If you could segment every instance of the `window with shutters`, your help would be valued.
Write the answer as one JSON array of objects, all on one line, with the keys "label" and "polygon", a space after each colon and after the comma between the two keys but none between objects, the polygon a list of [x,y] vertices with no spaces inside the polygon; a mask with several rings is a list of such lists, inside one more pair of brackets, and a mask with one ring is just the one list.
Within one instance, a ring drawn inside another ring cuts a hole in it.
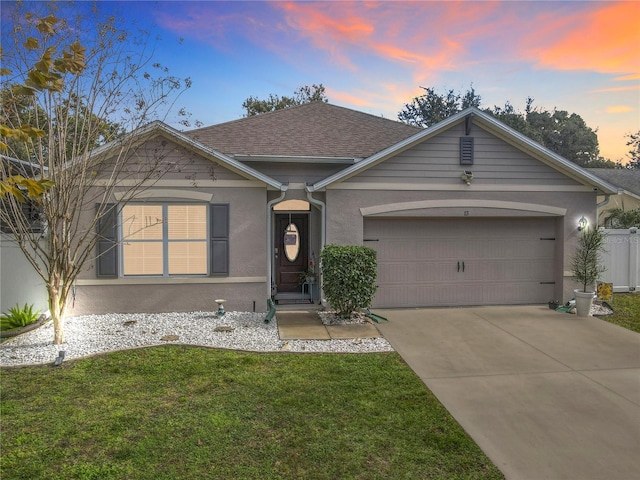
[{"label": "window with shutters", "polygon": [[130,204],[123,207],[121,215],[122,235],[122,259],[121,263],[123,276],[187,276],[194,275],[203,276],[209,273],[208,205],[168,204]]}]

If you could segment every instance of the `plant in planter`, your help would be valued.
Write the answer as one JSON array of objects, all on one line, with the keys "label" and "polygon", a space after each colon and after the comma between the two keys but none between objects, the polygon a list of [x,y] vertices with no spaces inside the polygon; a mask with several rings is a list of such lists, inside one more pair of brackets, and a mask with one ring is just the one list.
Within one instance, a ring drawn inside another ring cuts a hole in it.
[{"label": "plant in planter", "polygon": [[298,275],[298,280],[300,284],[305,283],[303,282],[315,283],[316,279],[316,274],[313,268],[309,267],[306,271],[300,273],[299,277]]},{"label": "plant in planter", "polygon": [[315,283],[317,277],[315,267],[315,255],[308,261],[308,265],[307,269],[299,274],[298,279],[299,283],[302,284],[305,282],[311,283]]},{"label": "plant in planter", "polygon": [[589,316],[595,293],[595,283],[598,278],[606,269],[601,264],[600,254],[604,251],[604,242],[606,235],[605,231],[597,228],[587,228],[582,231],[579,241],[578,247],[572,259],[573,278],[582,285],[582,290],[578,289],[574,290],[577,314],[580,317],[584,317]]}]

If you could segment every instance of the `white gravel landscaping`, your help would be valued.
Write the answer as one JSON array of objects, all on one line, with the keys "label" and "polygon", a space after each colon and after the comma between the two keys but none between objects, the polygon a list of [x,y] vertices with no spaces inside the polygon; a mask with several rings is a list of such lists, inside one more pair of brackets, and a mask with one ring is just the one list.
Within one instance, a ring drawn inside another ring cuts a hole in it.
[{"label": "white gravel landscaping", "polygon": [[384,338],[336,340],[280,340],[278,336],[277,317],[269,323],[264,322],[265,313],[229,312],[217,319],[215,312],[190,312],[186,313],[92,315],[66,318],[65,325],[66,344],[53,345],[53,323],[49,321],[39,328],[0,343],[0,366],[9,366],[53,363],[61,351],[65,352],[65,360],[116,350],[171,343],[260,352],[292,351],[297,352],[360,353],[393,351],[392,347]]}]

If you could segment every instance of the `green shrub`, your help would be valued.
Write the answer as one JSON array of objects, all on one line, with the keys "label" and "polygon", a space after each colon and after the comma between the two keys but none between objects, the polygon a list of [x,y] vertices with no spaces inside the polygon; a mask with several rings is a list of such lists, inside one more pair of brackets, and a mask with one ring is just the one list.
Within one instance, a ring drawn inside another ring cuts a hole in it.
[{"label": "green shrub", "polygon": [[39,311],[33,311],[33,305],[29,305],[25,304],[23,308],[18,305],[12,308],[10,308],[8,313],[4,313],[0,320],[0,330],[2,331],[24,327],[33,323],[39,318]]},{"label": "green shrub", "polygon": [[359,308],[366,308],[370,306],[376,290],[377,262],[375,250],[362,246],[343,246],[332,244],[324,247],[321,254],[323,281],[323,289],[327,299],[340,317],[347,318]]}]

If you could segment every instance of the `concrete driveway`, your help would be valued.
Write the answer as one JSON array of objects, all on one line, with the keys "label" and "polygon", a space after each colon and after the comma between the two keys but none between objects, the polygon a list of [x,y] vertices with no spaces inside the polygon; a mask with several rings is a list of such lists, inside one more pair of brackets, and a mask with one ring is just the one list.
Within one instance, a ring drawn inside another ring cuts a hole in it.
[{"label": "concrete driveway", "polygon": [[631,480],[640,478],[640,335],[595,318],[580,319],[573,315],[558,313],[540,306],[438,309],[379,310],[390,322],[377,325],[385,337],[508,479],[576,479]]}]

